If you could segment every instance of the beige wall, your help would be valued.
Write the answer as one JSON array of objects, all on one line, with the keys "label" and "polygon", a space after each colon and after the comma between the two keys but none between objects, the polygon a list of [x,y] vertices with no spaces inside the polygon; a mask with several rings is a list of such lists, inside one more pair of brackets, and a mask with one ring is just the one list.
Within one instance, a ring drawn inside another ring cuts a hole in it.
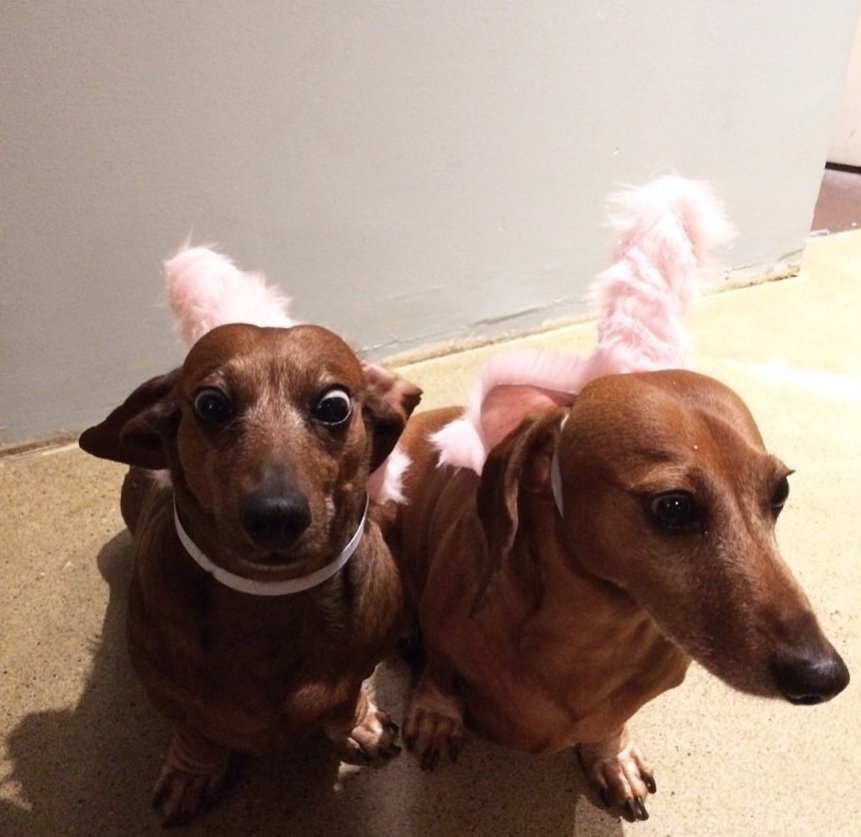
[{"label": "beige wall", "polygon": [[455,338],[516,330],[583,312],[582,289],[604,262],[609,241],[601,225],[604,196],[621,182],[638,182],[670,170],[716,182],[742,235],[726,264],[762,273],[781,261],[797,261],[808,228],[848,57],[859,1],[741,3],[652,0],[643,3],[473,0],[251,2],[151,0],[145,3],[5,0],[2,13],[2,259],[0,265],[0,443],[85,426],[149,375],[165,370],[181,356],[159,302],[159,264],[190,231],[196,242],[218,242],[245,267],[264,270],[294,297],[296,315],[332,326],[377,357]]}]

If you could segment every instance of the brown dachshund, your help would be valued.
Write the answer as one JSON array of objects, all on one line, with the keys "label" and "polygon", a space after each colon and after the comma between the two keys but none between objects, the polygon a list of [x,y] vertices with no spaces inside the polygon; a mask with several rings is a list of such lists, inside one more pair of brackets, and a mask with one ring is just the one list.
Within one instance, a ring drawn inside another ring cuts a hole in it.
[{"label": "brown dachshund", "polygon": [[690,372],[668,371],[604,377],[590,383],[567,409],[549,399],[493,447],[480,478],[471,470],[437,466],[437,451],[427,438],[459,414],[458,409],[432,411],[413,418],[399,444],[413,461],[402,484],[407,503],[397,508],[389,537],[419,621],[428,661],[411,699],[403,736],[428,769],[445,757],[455,760],[464,735],[464,717],[483,734],[514,748],[540,753],[576,746],[587,778],[606,804],[617,803],[629,819],[646,819],[645,797],[656,790],[652,771],[628,733],[627,722],[644,703],[682,682],[692,657],[735,689],[804,705],[828,700],[848,685],[848,669],[821,631],[810,604],[778,552],[774,524],[788,496],[788,468],[765,450],[755,423],[742,401],[719,382]]},{"label": "brown dachshund", "polygon": [[208,333],[194,345],[180,369],[144,383],[102,423],[84,432],[79,445],[91,454],[132,465],[123,485],[121,511],[135,541],[135,561],[128,606],[128,637],[132,662],[153,703],[174,725],[175,735],[155,789],[154,805],[167,825],[188,819],[216,794],[231,751],[261,754],[274,752],[323,731],[345,761],[380,764],[398,752],[395,724],[362,692],[362,684],[386,652],[400,625],[402,597],[399,575],[377,526],[366,514],[368,473],[388,455],[420,397],[419,389],[378,367],[364,367],[343,340],[320,327],[260,328],[249,325],[224,325]]}]

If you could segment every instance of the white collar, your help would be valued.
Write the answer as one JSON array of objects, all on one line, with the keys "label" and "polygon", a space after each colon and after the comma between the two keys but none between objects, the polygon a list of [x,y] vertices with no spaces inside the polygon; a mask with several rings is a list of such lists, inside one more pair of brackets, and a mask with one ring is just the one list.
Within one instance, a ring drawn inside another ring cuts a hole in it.
[{"label": "white collar", "polygon": [[[558,447],[558,440],[554,449],[551,461],[550,480],[551,478],[551,488],[554,500],[560,515],[564,519],[562,481],[561,470],[559,462]],[[568,414],[561,420],[560,429],[560,438],[561,436],[561,431],[564,427],[568,418]]]},{"label": "white collar", "polygon": [[355,552],[362,538],[367,518],[368,506],[368,498],[366,497],[364,510],[356,531],[338,556],[331,562],[306,576],[282,580],[256,580],[235,574],[215,564],[193,541],[183,526],[174,504],[174,521],[177,534],[182,545],[190,557],[205,571],[220,583],[234,590],[252,595],[263,596],[278,596],[302,592],[317,586],[331,577],[346,564]]}]

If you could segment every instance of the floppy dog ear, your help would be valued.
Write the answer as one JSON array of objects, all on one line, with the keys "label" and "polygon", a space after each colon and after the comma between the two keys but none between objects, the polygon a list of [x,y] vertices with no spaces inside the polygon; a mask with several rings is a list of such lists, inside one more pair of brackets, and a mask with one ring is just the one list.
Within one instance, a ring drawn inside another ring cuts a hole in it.
[{"label": "floppy dog ear", "polygon": [[139,387],[118,407],[112,411],[104,421],[84,431],[79,439],[79,445],[86,452],[98,457],[154,470],[168,468],[168,461],[161,442],[163,430],[178,412],[172,396],[174,386],[179,374],[179,368],[169,373],[150,379]]},{"label": "floppy dog ear", "polygon": [[370,472],[376,470],[387,458],[395,446],[410,416],[421,400],[422,390],[400,376],[378,365],[362,363],[366,387],[366,396],[363,411],[363,416],[371,441]]},{"label": "floppy dog ear", "polygon": [[484,604],[488,594],[499,574],[509,560],[519,525],[519,505],[522,492],[543,493],[552,494],[551,479],[551,464],[553,452],[559,435],[562,410],[552,409],[540,415],[527,417],[492,450],[483,468],[477,493],[477,512],[485,535],[486,545],[482,575],[471,611],[474,615]]},{"label": "floppy dog ear", "polygon": [[495,447],[521,423],[524,418],[541,413],[552,407],[570,405],[575,397],[572,393],[554,390],[532,384],[518,385],[498,384],[486,393],[480,405],[480,433],[488,452]]}]

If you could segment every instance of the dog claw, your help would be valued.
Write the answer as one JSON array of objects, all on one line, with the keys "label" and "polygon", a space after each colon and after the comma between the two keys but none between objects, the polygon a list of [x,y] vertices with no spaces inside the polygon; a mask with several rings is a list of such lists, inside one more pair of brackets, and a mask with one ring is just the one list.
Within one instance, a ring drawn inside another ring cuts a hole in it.
[{"label": "dog claw", "polygon": [[[649,819],[649,815],[642,798],[638,797],[626,799],[620,803],[623,810],[623,815],[628,822],[644,821]],[[606,809],[612,807],[613,801],[611,793],[607,790],[601,789],[600,795]]]},{"label": "dog claw", "polygon": [[649,815],[641,798],[637,797],[633,799],[626,799],[623,806],[625,818],[630,822],[642,821],[649,820]]},{"label": "dog claw", "polygon": [[621,814],[630,822],[641,821],[650,818],[644,803],[649,793],[655,793],[657,789],[653,774],[637,746],[628,737],[627,731],[623,730],[618,737],[594,744],[578,746],[578,755],[586,776],[599,796],[605,808],[610,808],[615,804],[621,810]]}]

